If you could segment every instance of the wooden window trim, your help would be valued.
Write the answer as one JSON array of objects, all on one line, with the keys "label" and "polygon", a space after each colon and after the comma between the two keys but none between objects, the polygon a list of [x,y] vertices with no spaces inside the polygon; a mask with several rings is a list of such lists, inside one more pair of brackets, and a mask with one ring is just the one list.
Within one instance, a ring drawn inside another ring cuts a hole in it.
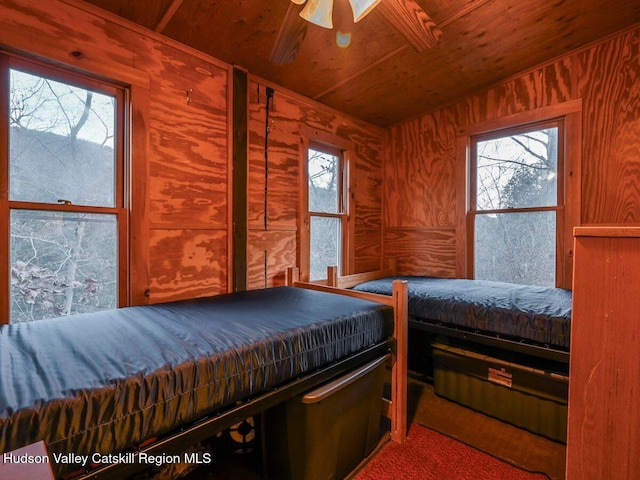
[{"label": "wooden window trim", "polygon": [[[352,153],[355,149],[355,145],[351,142],[337,136],[311,129],[303,128],[300,144],[299,158],[300,162],[298,231],[297,252],[298,266],[300,270],[300,277],[302,281],[309,281],[310,269],[310,215],[321,217],[341,218],[342,239],[341,252],[342,258],[340,275],[346,275],[353,272],[354,258],[354,235],[355,227],[352,212],[353,208],[352,189]],[[340,198],[342,213],[308,212],[308,150],[313,148],[340,156],[341,162],[341,172],[339,189],[341,193]]]},{"label": "wooden window trim", "polygon": [[550,106],[486,121],[464,127],[459,130],[456,143],[456,191],[463,193],[457,199],[456,252],[457,259],[456,276],[463,278],[471,278],[469,267],[470,263],[468,247],[473,240],[472,225],[470,221],[471,197],[470,173],[471,163],[471,137],[495,131],[562,118],[564,122],[564,142],[558,142],[564,150],[564,169],[559,175],[565,175],[561,193],[564,203],[563,221],[558,225],[556,263],[557,261],[556,286],[563,288],[571,289],[572,283],[573,251],[573,228],[581,225],[581,180],[582,146],[582,99],[577,99]]},{"label": "wooden window trim", "polygon": [[9,122],[0,131],[0,162],[3,166],[0,173],[0,232],[0,250],[4,256],[0,271],[0,302],[4,307],[0,312],[0,324],[8,324],[10,319],[10,268],[8,260],[10,243],[10,210],[28,209],[33,210],[79,212],[116,215],[118,222],[118,265],[117,269],[118,283],[118,307],[130,305],[129,256],[130,245],[129,194],[130,175],[128,173],[128,143],[125,137],[127,131],[127,121],[130,99],[128,91],[123,85],[70,69],[20,56],[10,52],[0,51],[0,90],[0,115],[7,119],[9,115],[9,94],[10,82],[8,72],[13,68],[110,95],[116,97],[115,126],[115,195],[113,207],[95,206],[71,205],[9,200]]}]

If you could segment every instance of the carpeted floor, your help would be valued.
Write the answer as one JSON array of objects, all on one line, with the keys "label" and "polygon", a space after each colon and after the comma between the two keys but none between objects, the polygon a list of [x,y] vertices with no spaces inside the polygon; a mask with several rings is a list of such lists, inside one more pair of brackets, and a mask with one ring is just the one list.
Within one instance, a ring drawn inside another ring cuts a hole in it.
[{"label": "carpeted floor", "polygon": [[[420,454],[410,458],[402,467],[408,469],[400,473],[398,469],[392,477],[371,476],[355,477],[359,480],[393,478],[393,480],[418,479],[450,480],[467,479],[493,480],[540,479],[565,480],[565,445],[552,441],[476,412],[439,397],[433,391],[433,386],[416,375],[409,380],[408,405],[409,422],[429,428],[432,436],[441,434],[450,439],[441,441],[444,446],[435,452],[428,437],[421,441]],[[259,457],[243,455],[228,457],[225,461],[197,469],[185,478],[192,480],[235,478],[245,480],[261,480],[262,476]],[[495,465],[497,469],[487,472],[472,466],[471,476],[462,476],[456,464],[465,464],[467,458],[479,458],[484,465]],[[388,442],[376,452],[356,475],[365,475],[365,467],[381,462],[380,452],[386,447],[391,448],[394,444]],[[443,472],[440,465],[461,450],[466,453]],[[495,476],[503,470],[517,476]],[[429,464],[425,465],[423,456],[425,452],[430,456]],[[439,472],[439,476],[426,477],[425,472]],[[382,463],[393,462],[394,454]],[[412,467],[414,460],[421,466],[416,469]],[[519,468],[503,469],[508,464]],[[388,467],[384,467],[377,475],[382,475]],[[411,477],[416,471],[420,475]],[[414,434],[412,429],[410,441]]]},{"label": "carpeted floor", "polygon": [[456,404],[435,395],[431,384],[413,379],[409,380],[409,420],[456,439],[490,455],[530,472],[542,472],[552,480],[565,480],[565,464],[566,446],[562,444],[531,433]]},{"label": "carpeted floor", "polygon": [[355,475],[354,480],[475,480],[480,479],[503,480],[548,480],[548,477],[542,474],[530,473],[520,469],[458,441],[414,423],[409,430],[406,442],[402,445],[388,441],[377,454]]}]

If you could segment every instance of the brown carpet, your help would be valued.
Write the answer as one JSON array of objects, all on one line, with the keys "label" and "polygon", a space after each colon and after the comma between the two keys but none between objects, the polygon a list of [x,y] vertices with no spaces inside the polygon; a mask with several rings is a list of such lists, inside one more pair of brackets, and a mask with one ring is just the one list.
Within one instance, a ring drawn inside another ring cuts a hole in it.
[{"label": "brown carpet", "polygon": [[497,459],[463,443],[414,423],[409,430],[406,442],[402,445],[392,442],[386,443],[378,453],[355,475],[354,480],[473,480],[481,479],[504,480],[547,480],[546,475],[527,472]]},{"label": "brown carpet", "polygon": [[436,395],[431,384],[411,379],[409,383],[409,420],[451,437],[502,460],[530,472],[542,472],[552,480],[565,480],[565,462],[566,446],[562,444],[531,433],[456,404]]}]

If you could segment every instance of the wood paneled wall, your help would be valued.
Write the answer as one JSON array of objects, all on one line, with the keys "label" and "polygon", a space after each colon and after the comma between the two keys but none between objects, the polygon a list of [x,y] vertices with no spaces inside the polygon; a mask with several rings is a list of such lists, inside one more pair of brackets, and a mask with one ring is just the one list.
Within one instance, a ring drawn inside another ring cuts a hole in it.
[{"label": "wood paneled wall", "polygon": [[640,223],[640,26],[593,45],[514,77],[481,93],[461,100],[455,104],[437,111],[388,128],[385,133],[384,257],[397,257],[399,273],[456,276],[464,276],[464,263],[460,257],[464,255],[464,212],[455,206],[465,203],[466,185],[460,174],[467,168],[457,150],[465,147],[465,143],[459,141],[458,134],[473,125],[506,119],[510,116],[556,106],[575,100],[582,100],[581,197],[581,223]]},{"label": "wood paneled wall", "polygon": [[[353,273],[381,267],[383,256],[397,258],[401,274],[463,275],[461,231],[464,221],[458,207],[466,192],[459,175],[466,165],[459,164],[460,132],[472,125],[581,99],[583,110],[581,222],[586,223],[640,223],[640,29],[636,28],[514,77],[482,93],[460,100],[456,104],[382,130],[249,75],[247,219],[247,286],[251,288],[283,284],[283,269],[298,262],[298,204],[302,135],[312,130],[342,138],[355,145],[352,194],[355,222]],[[80,2],[57,0],[38,2],[4,0],[0,5],[0,44],[9,49],[52,60],[130,86],[132,106],[131,117],[131,304],[155,302],[227,292],[230,288],[231,237],[230,66]],[[265,125],[267,87],[274,89],[269,124]]]},{"label": "wood paneled wall", "polygon": [[[296,264],[298,217],[301,166],[306,154],[303,150],[303,136],[317,132],[320,137],[331,136],[340,138],[356,146],[350,158],[353,163],[352,197],[355,217],[355,263],[353,273],[380,268],[382,245],[382,153],[383,133],[382,129],[354,119],[300,96],[256,78],[251,78],[249,84],[249,137],[248,226],[249,230],[248,249],[249,268],[247,286],[253,288],[284,284],[284,271],[288,267]],[[269,119],[267,125],[267,89],[274,90],[269,105]]]},{"label": "wood paneled wall", "polygon": [[[223,293],[232,290],[232,194],[231,121],[233,69],[228,65],[86,4],[69,0],[34,2],[26,0],[3,0],[0,5],[0,45],[20,53],[40,57],[128,86],[131,93],[131,167],[128,178],[131,191],[131,304],[144,304]],[[355,145],[353,195],[355,210],[355,272],[380,268],[382,248],[382,130],[270,84],[275,93],[271,105],[267,155],[265,159],[265,126],[266,84],[255,77],[249,83],[247,214],[248,218],[247,259],[247,288],[256,288],[283,284],[285,267],[296,265],[299,176],[302,131],[316,131],[342,138]],[[268,179],[265,184],[265,160],[268,166]]]},{"label": "wood paneled wall", "polygon": [[229,226],[229,119],[228,112],[229,66],[108,14],[100,13],[90,5],[71,2],[3,1],[0,7],[0,44],[17,52],[44,58],[129,87],[131,104],[130,143],[131,166],[127,176],[130,190],[131,270],[131,304],[141,304],[222,293],[228,290]]},{"label": "wood paneled wall", "polygon": [[384,258],[396,258],[398,271],[402,274],[418,274],[450,277],[456,274],[456,132],[455,109],[447,108],[389,129],[385,133],[384,236]]}]

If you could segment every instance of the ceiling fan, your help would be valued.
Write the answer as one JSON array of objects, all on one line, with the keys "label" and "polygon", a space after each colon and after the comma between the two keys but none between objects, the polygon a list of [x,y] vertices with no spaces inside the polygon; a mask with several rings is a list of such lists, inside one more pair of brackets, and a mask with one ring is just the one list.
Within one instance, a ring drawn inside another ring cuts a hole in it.
[{"label": "ceiling fan", "polygon": [[[437,44],[442,32],[415,0],[349,0],[354,16],[354,23],[358,21],[375,8],[382,14],[387,21],[399,31],[416,51],[420,52]],[[327,28],[333,28],[332,20],[333,0],[292,0],[290,4],[272,50],[270,59],[273,63],[282,64],[293,62],[304,39],[309,22]]]}]

